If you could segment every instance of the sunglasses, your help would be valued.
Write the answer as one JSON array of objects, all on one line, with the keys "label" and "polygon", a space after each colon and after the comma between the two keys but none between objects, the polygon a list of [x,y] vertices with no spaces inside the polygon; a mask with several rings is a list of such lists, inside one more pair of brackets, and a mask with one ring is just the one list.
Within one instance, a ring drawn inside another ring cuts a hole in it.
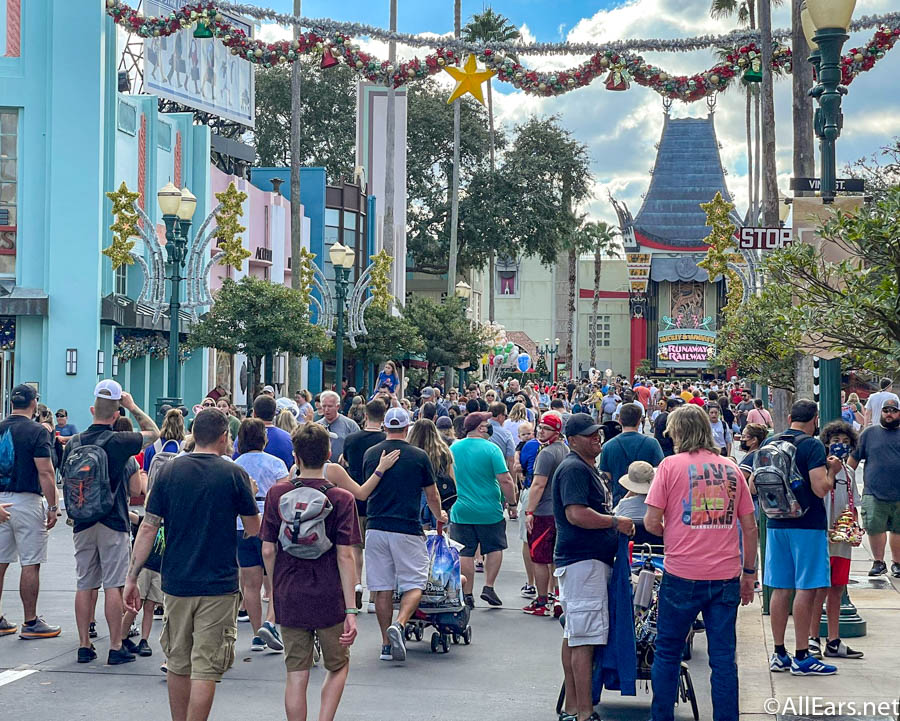
[{"label": "sunglasses", "polygon": [[882,410],[883,413],[900,413],[900,409],[896,407],[883,407]]},{"label": "sunglasses", "polygon": [[56,415],[57,418],[62,418],[67,417],[66,414],[62,414],[58,413]]}]

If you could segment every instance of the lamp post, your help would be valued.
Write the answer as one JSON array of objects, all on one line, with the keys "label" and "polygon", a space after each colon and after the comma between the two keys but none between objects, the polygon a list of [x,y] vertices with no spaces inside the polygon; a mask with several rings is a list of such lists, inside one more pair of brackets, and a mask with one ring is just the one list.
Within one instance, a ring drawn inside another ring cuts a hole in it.
[{"label": "lamp post", "polygon": [[335,385],[338,393],[342,394],[343,360],[344,312],[344,306],[347,296],[347,289],[349,282],[349,274],[354,262],[355,253],[352,248],[345,246],[338,242],[333,245],[329,251],[329,256],[335,272],[336,305],[337,325],[335,339]]},{"label": "lamp post", "polygon": [[[472,316],[472,310],[469,302],[472,290],[471,286],[466,281],[462,280],[455,285],[455,292],[456,296],[464,300],[466,304],[466,316],[470,322],[470,326],[473,321]],[[461,397],[464,392],[464,380],[465,376],[462,369],[458,369],[459,381],[459,388]]]},{"label": "lamp post", "polygon": [[181,305],[180,300],[181,281],[185,279],[184,272],[190,229],[197,202],[196,198],[187,187],[180,190],[171,181],[158,191],[157,197],[165,227],[166,247],[166,278],[171,282],[171,291],[169,305],[170,328],[169,333],[168,397],[157,398],[157,419],[161,420],[161,408],[165,405],[176,407],[183,405],[180,390],[179,334],[180,328],[179,318]]},{"label": "lamp post", "polygon": [[551,346],[549,338],[545,338],[543,346],[539,348],[540,352],[544,354],[549,354],[550,358],[550,362],[551,382],[556,382],[556,369],[554,361],[554,356],[559,352],[559,338],[554,338],[554,344]]}]

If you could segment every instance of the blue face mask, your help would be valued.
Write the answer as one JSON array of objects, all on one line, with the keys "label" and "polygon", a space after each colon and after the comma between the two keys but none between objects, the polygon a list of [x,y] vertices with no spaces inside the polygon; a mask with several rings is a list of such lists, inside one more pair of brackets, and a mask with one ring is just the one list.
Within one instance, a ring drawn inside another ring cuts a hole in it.
[{"label": "blue face mask", "polygon": [[829,454],[841,459],[848,457],[851,451],[850,445],[842,442],[832,442],[829,447]]}]

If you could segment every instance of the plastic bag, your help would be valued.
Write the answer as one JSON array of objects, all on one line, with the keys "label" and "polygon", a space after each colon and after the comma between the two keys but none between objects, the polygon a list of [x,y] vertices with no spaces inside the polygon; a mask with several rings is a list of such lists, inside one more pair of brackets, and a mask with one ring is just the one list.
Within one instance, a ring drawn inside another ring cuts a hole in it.
[{"label": "plastic bag", "polygon": [[462,593],[459,553],[443,533],[432,533],[427,535],[426,543],[429,559],[429,574],[419,607],[457,607],[461,605]]}]

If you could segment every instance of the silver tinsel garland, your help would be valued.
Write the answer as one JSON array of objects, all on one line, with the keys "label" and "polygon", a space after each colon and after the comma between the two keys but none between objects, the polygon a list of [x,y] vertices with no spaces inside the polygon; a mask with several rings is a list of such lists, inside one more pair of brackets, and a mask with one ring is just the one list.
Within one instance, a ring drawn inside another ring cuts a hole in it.
[{"label": "silver tinsel garland", "polygon": [[[313,18],[299,17],[244,3],[217,2],[216,6],[221,10],[287,26],[296,26],[313,30],[318,34],[335,32],[354,37],[363,36],[387,42],[395,42],[413,47],[442,48],[478,54],[487,48],[519,55],[589,55],[608,50],[619,52],[687,52],[705,49],[742,45],[759,40],[759,30],[743,29],[720,35],[706,35],[689,38],[667,39],[630,39],[600,43],[535,43],[525,44],[493,42],[489,43],[471,43],[444,36],[433,37],[393,32],[366,24],[336,21],[326,18]],[[900,22],[900,11],[878,15],[864,16],[852,22],[848,31],[855,32]],[[791,29],[779,29],[772,32],[773,40],[790,39]]]}]

